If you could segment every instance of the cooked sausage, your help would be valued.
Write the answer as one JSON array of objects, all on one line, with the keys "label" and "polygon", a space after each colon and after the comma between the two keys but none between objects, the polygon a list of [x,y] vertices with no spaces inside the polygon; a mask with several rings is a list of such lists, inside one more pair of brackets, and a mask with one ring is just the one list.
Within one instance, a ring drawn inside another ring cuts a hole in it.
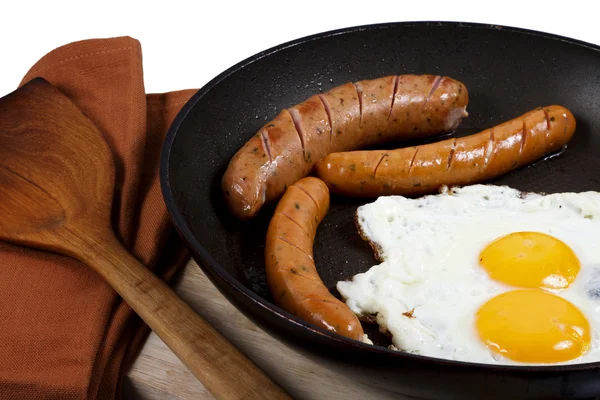
[{"label": "cooked sausage", "polygon": [[315,95],[303,102],[280,112],[274,119],[263,126],[232,158],[222,179],[222,189],[230,211],[240,219],[248,219],[254,217],[263,205],[279,198],[291,184],[309,174],[315,163],[330,153],[357,149],[394,140],[422,138],[454,130],[466,114],[468,95],[466,87],[462,83],[447,77],[428,75],[401,75],[344,84],[323,94]]},{"label": "cooked sausage", "polygon": [[552,105],[530,111],[519,117],[473,135],[467,137],[450,139],[434,143],[388,151],[382,150],[331,153],[315,166],[316,175],[328,185],[332,193],[356,197],[376,197],[382,195],[419,195],[434,192],[444,185],[465,185],[488,180],[529,164],[564,147],[571,138],[575,130],[576,122],[571,112],[562,106]]},{"label": "cooked sausage", "polygon": [[266,271],[269,288],[276,303],[284,309],[306,321],[333,332],[361,341],[364,335],[360,322],[345,304],[331,294],[321,280],[316,269],[313,256],[313,243],[318,226],[326,214],[329,206],[329,192],[326,185],[319,179],[307,176],[288,187],[278,204],[269,225],[266,238],[265,257]]}]

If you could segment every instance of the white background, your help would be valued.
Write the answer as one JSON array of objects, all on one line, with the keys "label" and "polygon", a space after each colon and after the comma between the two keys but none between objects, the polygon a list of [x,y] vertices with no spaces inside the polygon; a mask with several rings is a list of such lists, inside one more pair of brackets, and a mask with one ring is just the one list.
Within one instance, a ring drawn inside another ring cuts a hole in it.
[{"label": "white background", "polygon": [[351,26],[382,22],[427,20],[477,22],[520,27],[558,34],[600,45],[600,23],[597,12],[591,6],[596,0],[564,2],[515,0],[470,2],[455,0],[438,1],[370,0],[357,1],[299,0],[264,1],[254,0],[239,2],[223,0],[195,1],[151,1],[143,2],[123,0],[73,1],[52,0],[48,1],[4,0],[0,13],[0,97],[14,90],[27,70],[40,58],[52,49],[70,42],[85,39],[129,35],[141,41],[144,60],[145,85],[147,92],[159,92],[189,88],[198,88],[232,65],[258,52],[281,43],[314,33]]}]

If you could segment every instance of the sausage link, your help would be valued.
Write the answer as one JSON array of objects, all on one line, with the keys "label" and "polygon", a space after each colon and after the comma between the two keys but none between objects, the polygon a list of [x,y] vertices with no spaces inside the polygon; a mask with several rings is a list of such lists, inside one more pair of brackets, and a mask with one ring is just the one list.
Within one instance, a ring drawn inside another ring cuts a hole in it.
[{"label": "sausage link", "polygon": [[315,177],[306,177],[291,185],[280,200],[268,227],[265,251],[265,260],[268,285],[276,303],[289,312],[308,322],[333,332],[361,341],[364,334],[360,322],[345,304],[333,296],[327,289],[320,278],[314,263],[313,252],[314,239],[318,226],[326,214],[329,206],[329,192],[326,185]]},{"label": "sausage link", "polygon": [[431,75],[402,75],[390,76],[341,85],[323,94],[315,95],[303,102],[283,111],[274,119],[261,128],[232,158],[222,179],[222,188],[230,211],[240,219],[248,219],[254,217],[263,205],[279,198],[287,188],[299,179],[309,174],[315,163],[332,152],[348,151],[396,140],[423,138],[454,130],[465,116],[468,99],[467,89],[462,83],[450,78]]},{"label": "sausage link", "polygon": [[315,174],[328,185],[332,193],[355,197],[375,197],[383,195],[418,195],[434,192],[444,185],[466,185],[488,180],[529,164],[564,147],[572,137],[576,127],[575,118],[569,110],[561,106],[553,105],[530,111],[519,117],[473,135],[456,139],[450,139],[434,143],[388,151],[383,150],[340,152],[331,154],[315,165]]}]

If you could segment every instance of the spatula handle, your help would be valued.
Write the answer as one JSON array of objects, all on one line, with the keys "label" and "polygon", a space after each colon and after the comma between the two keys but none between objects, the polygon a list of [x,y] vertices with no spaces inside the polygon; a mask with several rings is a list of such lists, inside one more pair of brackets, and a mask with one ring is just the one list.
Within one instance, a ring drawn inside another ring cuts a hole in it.
[{"label": "spatula handle", "polygon": [[84,249],[79,249],[80,254],[84,255],[84,262],[95,269],[181,360],[216,399],[292,399],[289,395],[251,361],[181,299],[161,280],[141,264],[113,237],[102,241],[101,245],[88,246]]}]

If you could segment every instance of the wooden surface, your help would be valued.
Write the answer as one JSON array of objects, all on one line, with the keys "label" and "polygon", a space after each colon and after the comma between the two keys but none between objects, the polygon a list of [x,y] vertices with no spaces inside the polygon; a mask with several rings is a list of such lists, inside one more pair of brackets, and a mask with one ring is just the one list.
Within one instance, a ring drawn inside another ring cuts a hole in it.
[{"label": "wooden surface", "polygon": [[[343,399],[348,400],[377,399],[409,399],[409,397],[376,389],[348,379],[313,362],[273,338],[250,321],[225,299],[204,274],[193,260],[187,265],[173,287],[179,295],[218,330],[264,370],[296,399],[317,400]],[[123,398],[134,400],[163,400],[186,399],[205,400],[214,399],[153,332],[149,337],[135,363],[125,377]]]}]

